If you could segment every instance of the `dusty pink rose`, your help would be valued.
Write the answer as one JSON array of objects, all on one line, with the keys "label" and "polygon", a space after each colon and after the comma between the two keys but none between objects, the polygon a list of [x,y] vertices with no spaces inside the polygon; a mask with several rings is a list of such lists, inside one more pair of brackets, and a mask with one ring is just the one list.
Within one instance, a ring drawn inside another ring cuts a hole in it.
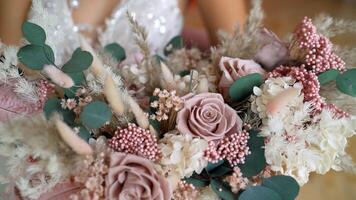
[{"label": "dusty pink rose", "polygon": [[228,96],[228,90],[229,88],[233,83],[235,81],[241,77],[250,74],[255,73],[259,73],[263,75],[267,74],[266,73],[259,64],[252,60],[245,60],[237,58],[223,57],[220,60],[219,66],[222,73],[219,84],[219,88],[221,92],[224,96],[226,99]]},{"label": "dusty pink rose", "polygon": [[169,186],[169,184],[164,177],[161,176],[156,173],[151,162],[144,158],[135,155],[115,152],[111,155],[111,161],[106,184],[106,197],[110,200],[135,200],[139,199],[144,200],[171,200],[171,192]]},{"label": "dusty pink rose", "polygon": [[202,93],[197,95],[189,94],[182,98],[185,100],[183,109],[178,112],[177,119],[177,129],[183,134],[190,134],[194,136],[198,136],[203,138],[209,141],[218,140],[222,139],[225,135],[235,133],[241,131],[242,121],[236,113],[236,111],[224,103],[224,99],[220,94],[214,93]]},{"label": "dusty pink rose", "polygon": [[259,43],[263,45],[262,46],[258,51],[255,56],[255,60],[261,64],[262,64],[265,69],[269,71],[273,70],[276,67],[284,61],[287,60],[289,55],[287,45],[280,40],[274,33],[264,28],[259,32],[258,37]]}]

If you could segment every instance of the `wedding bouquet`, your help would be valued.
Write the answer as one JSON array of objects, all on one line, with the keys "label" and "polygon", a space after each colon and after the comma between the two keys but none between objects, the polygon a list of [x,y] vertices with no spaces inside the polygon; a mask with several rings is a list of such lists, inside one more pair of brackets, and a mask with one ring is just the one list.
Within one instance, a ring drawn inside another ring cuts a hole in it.
[{"label": "wedding bouquet", "polygon": [[346,154],[347,139],[356,133],[355,105],[356,87],[356,69],[349,68],[356,63],[356,50],[333,46],[329,38],[348,31],[355,31],[355,23],[335,20],[323,15],[314,21],[305,17],[287,40],[283,41],[260,24],[263,18],[260,1],[253,1],[253,6],[243,32],[237,28],[234,35],[221,34],[221,44],[207,53],[194,48],[186,49],[180,36],[173,38],[161,55],[150,52],[146,32],[132,16],[127,14],[141,54],[126,55],[124,50],[117,42],[93,49],[84,38],[80,38],[81,46],[73,52],[71,58],[63,65],[57,65],[54,51],[46,42],[46,30],[31,22],[25,22],[22,28],[26,43],[21,48],[1,46],[0,84],[12,86],[2,90],[2,103],[9,114],[1,119],[0,156],[7,161],[0,180],[9,184],[8,199],[118,199],[187,200],[191,199],[290,200],[297,198],[300,186],[308,182],[310,173],[324,174],[331,170],[344,170],[354,173],[356,168],[350,156]]}]

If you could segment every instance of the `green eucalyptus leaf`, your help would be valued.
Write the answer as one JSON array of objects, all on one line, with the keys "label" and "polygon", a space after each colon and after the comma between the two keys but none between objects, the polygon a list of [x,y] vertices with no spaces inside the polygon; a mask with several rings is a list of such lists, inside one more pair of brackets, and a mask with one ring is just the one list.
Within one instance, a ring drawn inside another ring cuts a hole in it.
[{"label": "green eucalyptus leaf", "polygon": [[224,200],[232,200],[236,199],[237,195],[232,192],[231,189],[231,188],[227,183],[217,179],[211,179],[210,184],[210,185],[212,189],[217,195],[220,198]]},{"label": "green eucalyptus leaf", "polygon": [[209,180],[208,180],[194,176],[191,177],[183,179],[188,183],[192,184],[196,187],[204,187],[209,185]]},{"label": "green eucalyptus leaf", "polygon": [[332,81],[336,80],[336,79],[339,75],[340,74],[338,70],[334,69],[329,69],[331,70],[328,70],[324,72],[319,75],[318,76],[318,80],[321,86],[322,85]]},{"label": "green eucalyptus leaf", "polygon": [[353,97],[356,97],[356,69],[350,69],[345,72],[339,75],[336,79],[336,84],[338,89],[342,92]]},{"label": "green eucalyptus leaf", "polygon": [[208,173],[213,170],[217,168],[221,165],[224,164],[225,161],[223,160],[219,160],[218,162],[214,163],[209,162],[205,168],[205,169]]},{"label": "green eucalyptus leaf", "polygon": [[229,173],[232,172],[232,169],[229,163],[227,162],[229,161],[223,160],[223,163],[218,165],[218,166],[212,168],[211,166],[209,170],[210,171],[206,170],[210,177],[220,177]]},{"label": "green eucalyptus leaf", "polygon": [[74,84],[78,86],[78,85],[82,85],[85,81],[85,76],[83,72],[78,72],[76,73],[67,73],[72,79],[74,82]]},{"label": "green eucalyptus leaf", "polygon": [[229,95],[233,101],[241,101],[245,99],[253,93],[253,87],[257,86],[258,88],[263,82],[263,78],[261,74],[257,73],[254,73],[241,77],[238,79],[230,86],[229,91]]},{"label": "green eucalyptus leaf", "polygon": [[164,53],[166,56],[173,52],[173,51],[177,49],[181,49],[182,48],[184,44],[183,43],[183,38],[179,35],[174,37],[170,40],[170,41],[166,46],[164,50]]},{"label": "green eucalyptus leaf", "polygon": [[125,51],[123,47],[116,43],[112,43],[107,45],[106,45],[104,49],[109,53],[119,62],[120,62],[126,59],[126,55]]},{"label": "green eucalyptus leaf", "polygon": [[90,133],[85,127],[81,126],[79,126],[79,134],[78,132],[79,137],[83,139],[84,141],[89,142],[90,137],[91,139],[91,135]]},{"label": "green eucalyptus leaf", "polygon": [[87,69],[91,66],[93,60],[93,56],[88,52],[87,51],[83,51],[79,48],[74,51],[70,60],[67,63],[66,62],[62,68],[62,71],[66,73],[78,73],[83,71]]},{"label": "green eucalyptus leaf", "polygon": [[22,63],[31,69],[36,70],[42,70],[44,65],[53,63],[52,60],[49,60],[48,57],[51,58],[50,55],[50,50],[46,47],[31,44],[20,48],[17,54],[18,57],[21,63]]},{"label": "green eucalyptus leaf", "polygon": [[164,62],[164,58],[159,55],[155,54],[157,55],[154,55],[154,57],[157,63],[160,64],[162,62]]},{"label": "green eucalyptus leaf", "polygon": [[26,40],[32,44],[40,45],[44,45],[45,44],[46,36],[45,31],[39,26],[33,23],[26,21],[25,21],[22,26],[22,30],[23,34],[26,39]]},{"label": "green eucalyptus leaf", "polygon": [[45,103],[43,109],[45,115],[48,120],[50,118],[52,114],[57,113],[61,115],[62,115],[64,122],[65,122],[70,125],[74,124],[75,117],[75,113],[73,111],[65,109],[64,110],[61,106],[60,100],[54,97],[53,98],[49,98]]},{"label": "green eucalyptus leaf", "polygon": [[45,44],[44,43],[43,48],[44,52],[48,61],[49,62],[54,65],[55,61],[55,58],[54,53],[51,47]]},{"label": "green eucalyptus leaf", "polygon": [[66,97],[69,98],[75,98],[78,87],[72,86],[74,87],[69,88],[65,88],[64,91]]},{"label": "green eucalyptus leaf", "polygon": [[157,120],[155,120],[149,119],[149,122],[152,127],[157,131],[158,135],[160,135],[160,122]]},{"label": "green eucalyptus leaf", "polygon": [[272,190],[266,187],[260,186],[251,186],[253,187],[249,187],[248,189],[241,193],[241,194],[238,199],[239,200],[283,200],[279,195],[279,194]]},{"label": "green eucalyptus leaf", "polygon": [[245,163],[243,164],[239,164],[238,166],[245,177],[250,177],[254,176],[258,174],[264,169],[266,165],[266,161],[263,147],[264,145],[264,141],[263,137],[259,137],[258,135],[258,131],[253,129],[249,131],[250,135],[250,139],[248,141],[248,145],[250,149],[251,153],[251,154],[247,155],[245,159]]},{"label": "green eucalyptus leaf", "polygon": [[286,176],[280,175],[278,176],[273,176],[269,178],[263,180],[262,185],[263,186],[271,189],[279,194],[282,198],[282,200],[293,200],[297,197],[300,188],[299,185],[295,179],[289,176]]},{"label": "green eucalyptus leaf", "polygon": [[101,101],[95,101],[86,105],[80,115],[80,119],[83,124],[90,129],[99,128],[105,124],[107,122],[111,120],[112,114],[111,110],[107,104]]}]

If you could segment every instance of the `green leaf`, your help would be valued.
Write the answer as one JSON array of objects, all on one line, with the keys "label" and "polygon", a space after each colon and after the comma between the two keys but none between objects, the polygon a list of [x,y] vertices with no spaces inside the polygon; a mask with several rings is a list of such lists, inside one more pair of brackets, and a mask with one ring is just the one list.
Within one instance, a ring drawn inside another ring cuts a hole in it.
[{"label": "green leaf", "polygon": [[276,192],[266,187],[260,186],[251,186],[253,187],[249,187],[248,189],[241,193],[241,194],[238,199],[241,200],[283,200]]},{"label": "green leaf", "polygon": [[263,82],[263,78],[261,74],[257,73],[253,73],[239,78],[230,86],[229,90],[229,94],[232,100],[237,101],[241,101],[245,99],[253,93],[253,87],[255,86],[259,87]]},{"label": "green leaf", "polygon": [[219,160],[218,162],[214,163],[209,162],[207,166],[206,165],[205,169],[208,173],[213,170],[220,166],[220,165],[224,164],[225,161],[223,160]]},{"label": "green leaf", "polygon": [[81,126],[79,126],[79,134],[78,132],[79,137],[81,137],[84,141],[89,142],[90,137],[91,139],[91,135],[90,133],[85,127]]},{"label": "green leaf", "polygon": [[66,97],[69,98],[75,98],[78,87],[72,86],[74,87],[69,88],[65,88],[64,91]]},{"label": "green leaf", "polygon": [[48,120],[54,112],[55,114],[55,112],[61,115],[62,115],[64,122],[65,122],[70,125],[74,124],[75,117],[75,113],[74,112],[70,110],[64,109],[61,107],[60,100],[54,97],[53,98],[49,98],[45,103],[43,109],[45,115]]},{"label": "green leaf", "polygon": [[[223,161],[218,161],[220,162],[216,164],[208,163],[208,166],[207,165],[206,170],[210,177],[220,177],[227,174],[228,173],[232,172],[232,168],[231,168],[229,163],[225,160],[221,160]],[[210,167],[209,165],[210,164]]]},{"label": "green leaf", "polygon": [[21,63],[22,63],[31,69],[36,70],[42,70],[44,65],[46,64],[50,64],[54,63],[49,59],[52,59],[51,54],[50,56],[51,52],[45,45],[45,47],[36,45],[27,45],[21,48],[20,48],[17,54],[18,57]]},{"label": "green leaf", "polygon": [[149,123],[157,132],[159,136],[160,134],[160,122],[157,120],[155,120],[149,119]]},{"label": "green leaf", "polygon": [[170,41],[166,46],[164,50],[164,53],[166,56],[173,52],[173,51],[177,49],[181,49],[182,48],[184,44],[183,43],[183,38],[179,35],[177,36],[176,36],[170,40]]},{"label": "green leaf", "polygon": [[289,176],[286,176],[280,175],[278,176],[273,176],[269,178],[263,180],[262,185],[263,186],[271,189],[279,194],[282,198],[282,200],[293,200],[297,197],[300,188],[299,185],[295,179]]},{"label": "green leaf", "polygon": [[254,176],[258,174],[264,169],[266,165],[266,161],[263,147],[264,145],[264,141],[263,137],[259,137],[258,135],[258,131],[253,129],[249,131],[250,133],[250,138],[248,142],[248,145],[250,149],[251,153],[250,155],[246,156],[244,164],[239,164],[238,166],[245,177],[250,177]]},{"label": "green leaf", "polygon": [[154,57],[157,63],[160,64],[162,62],[164,62],[164,58],[159,55],[155,54],[157,55],[154,55]]},{"label": "green leaf", "polygon": [[54,62],[55,64],[55,58],[54,53],[51,47],[45,44],[46,45],[43,45],[44,52],[48,61],[52,64],[55,65]]},{"label": "green leaf", "polygon": [[319,75],[318,76],[318,80],[321,86],[322,85],[332,81],[336,80],[336,79],[339,75],[340,74],[338,70],[334,69],[329,69],[331,70],[328,70],[324,72]]},{"label": "green leaf", "polygon": [[204,187],[209,185],[209,180],[207,180],[194,176],[191,177],[183,179],[188,183],[192,184],[196,187]]},{"label": "green leaf", "polygon": [[237,195],[232,192],[230,187],[227,183],[217,179],[211,179],[210,184],[210,185],[212,189],[217,195],[219,197],[224,200],[235,200]]},{"label": "green leaf", "polygon": [[33,23],[26,21],[25,21],[22,26],[22,30],[23,34],[26,39],[26,40],[32,44],[40,45],[44,45],[45,44],[46,36],[45,31],[39,26]]},{"label": "green leaf", "polygon": [[104,49],[109,53],[119,62],[120,62],[126,59],[126,55],[125,51],[123,47],[116,43],[112,43],[107,45],[106,45]]},{"label": "green leaf", "polygon": [[342,92],[346,94],[351,96],[356,97],[356,69],[350,69],[345,72],[339,75],[336,79],[336,84],[338,89]]},{"label": "green leaf", "polygon": [[101,101],[95,101],[86,105],[80,115],[80,118],[83,124],[90,129],[99,128],[111,119],[112,115],[112,114],[111,110],[107,104]]},{"label": "green leaf", "polygon": [[190,70],[184,70],[180,72],[179,71],[179,75],[182,77],[183,77],[190,74],[191,73]]},{"label": "green leaf", "polygon": [[76,73],[67,73],[72,79],[74,81],[75,85],[82,85],[85,81],[85,77],[83,72],[78,72]]},{"label": "green leaf", "polygon": [[66,73],[77,73],[81,72],[85,70],[91,66],[93,60],[93,56],[88,52],[87,51],[83,51],[79,48],[74,51],[70,60],[62,67],[62,71]]}]

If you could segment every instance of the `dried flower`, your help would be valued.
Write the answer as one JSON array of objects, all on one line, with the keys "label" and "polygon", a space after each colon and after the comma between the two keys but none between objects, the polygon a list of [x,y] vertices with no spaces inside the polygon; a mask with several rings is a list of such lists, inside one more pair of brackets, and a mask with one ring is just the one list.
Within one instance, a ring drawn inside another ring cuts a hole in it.
[{"label": "dried flower", "polygon": [[203,139],[198,138],[194,138],[190,135],[179,135],[176,130],[165,134],[163,139],[159,140],[159,147],[162,152],[162,158],[160,161],[160,165],[162,166],[164,174],[176,174],[180,178],[189,177],[195,172],[199,174],[207,166],[207,161],[204,157],[204,150],[208,147],[208,143]]},{"label": "dried flower", "polygon": [[221,57],[219,65],[220,69],[223,73],[220,79],[219,86],[219,88],[223,94],[226,99],[228,96],[228,91],[229,87],[233,84],[233,82],[240,78],[249,74],[255,73],[259,73],[265,76],[265,72],[260,65],[252,60],[245,60],[237,58]]},{"label": "dried flower", "polygon": [[301,23],[297,27],[294,33],[294,37],[290,47],[291,54],[292,58],[303,61],[308,69],[317,75],[329,69],[336,69],[341,71],[345,70],[345,62],[333,52],[333,45],[328,38],[322,35],[317,33],[317,28],[313,24],[310,18],[305,17]]},{"label": "dried flower", "polygon": [[187,183],[184,181],[180,181],[177,188],[173,193],[173,200],[195,200],[200,194],[199,190],[197,190],[194,186],[194,185]]},{"label": "dried flower", "polygon": [[208,148],[204,151],[204,155],[206,159],[210,162],[217,162],[220,160],[226,159],[230,164],[232,166],[234,166],[238,164],[243,164],[245,161],[245,157],[250,154],[249,148],[247,143],[249,138],[249,134],[246,130],[242,130],[242,132],[238,133],[234,133],[230,135],[226,136],[221,140],[217,142],[211,141],[210,140]]},{"label": "dried flower", "polygon": [[242,126],[242,121],[236,113],[236,111],[224,103],[224,99],[220,94],[214,93],[204,93],[196,95],[189,94],[182,98],[185,100],[183,109],[178,112],[177,119],[177,129],[183,134],[189,134],[193,136],[197,136],[202,138],[208,141],[217,141],[231,134],[236,133],[240,131]]},{"label": "dried flower", "polygon": [[246,187],[249,182],[249,180],[245,177],[243,177],[243,175],[240,169],[241,168],[235,167],[234,166],[232,175],[226,177],[225,179],[229,184],[233,193],[237,193],[241,190],[246,188]]},{"label": "dried flower", "polygon": [[133,154],[146,158],[153,161],[160,159],[161,153],[158,147],[157,140],[155,135],[151,134],[151,132],[135,125],[136,124],[129,123],[127,128],[121,129],[123,128],[118,128],[113,138],[108,141],[108,145],[115,151]]},{"label": "dried flower", "polygon": [[110,164],[108,175],[106,183],[106,197],[109,199],[139,199],[162,200],[170,200],[171,196],[170,185],[165,178],[155,172],[153,165],[149,160],[130,154],[120,153],[116,152],[111,155]]}]

